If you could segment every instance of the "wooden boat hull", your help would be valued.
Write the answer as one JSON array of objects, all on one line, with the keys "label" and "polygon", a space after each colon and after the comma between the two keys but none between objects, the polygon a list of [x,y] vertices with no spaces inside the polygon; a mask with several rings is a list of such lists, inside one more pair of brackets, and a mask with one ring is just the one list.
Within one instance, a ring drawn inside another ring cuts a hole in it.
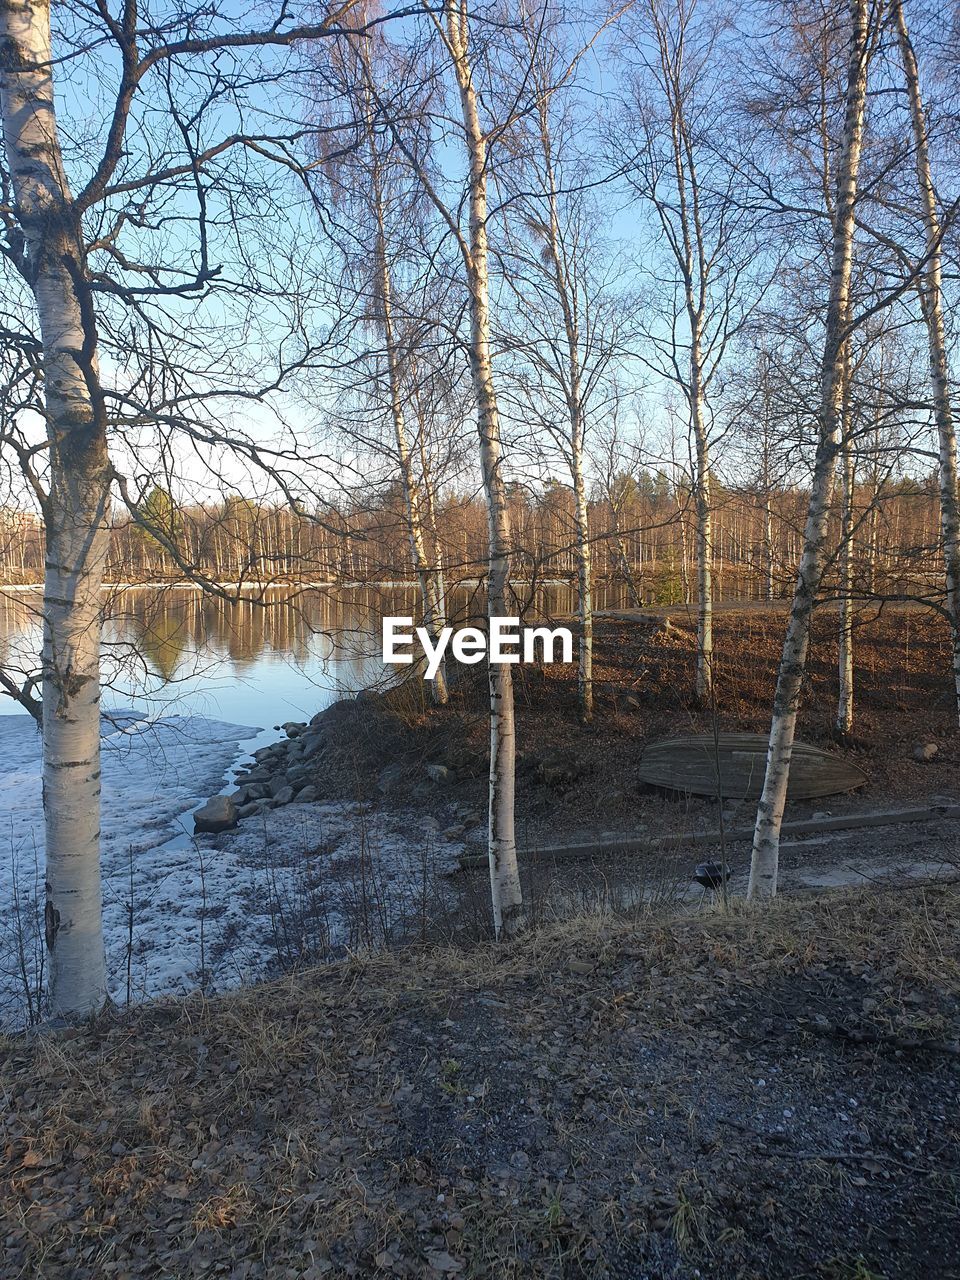
[{"label": "wooden boat hull", "polygon": [[[642,754],[638,774],[642,782],[682,793],[738,800],[759,798],[765,773],[768,741],[766,735],[742,733],[720,733],[717,745],[712,735],[695,735],[663,740],[649,745]],[[867,775],[858,767],[842,757],[801,742],[794,742],[788,789],[788,800],[812,799],[853,790],[868,783]]]}]

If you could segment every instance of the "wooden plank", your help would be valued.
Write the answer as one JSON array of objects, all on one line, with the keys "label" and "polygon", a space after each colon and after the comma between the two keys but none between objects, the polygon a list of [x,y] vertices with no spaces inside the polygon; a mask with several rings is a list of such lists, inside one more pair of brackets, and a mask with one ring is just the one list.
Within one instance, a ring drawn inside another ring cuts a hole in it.
[{"label": "wooden plank", "polygon": [[[658,837],[627,837],[605,840],[598,839],[586,843],[518,849],[518,856],[528,859],[534,856],[559,861],[642,853],[666,852],[708,844],[752,842],[754,830],[752,826],[727,829],[721,834],[719,829],[702,832],[668,834]],[[840,831],[945,820],[960,820],[960,804],[940,804],[926,808],[849,814],[822,819],[799,820],[782,824],[781,837],[811,835]],[[487,855],[464,855],[460,860],[460,868],[465,870],[488,866]]]},{"label": "wooden plank", "polygon": [[[716,743],[711,735],[699,735],[663,740],[648,746],[641,757],[638,775],[641,781],[668,789],[692,794],[737,799],[757,798],[761,792],[766,765],[767,740],[764,735],[740,733],[721,733]],[[788,794],[789,799],[812,799],[855,789],[868,781],[866,774],[850,761],[803,742],[795,742]]]}]

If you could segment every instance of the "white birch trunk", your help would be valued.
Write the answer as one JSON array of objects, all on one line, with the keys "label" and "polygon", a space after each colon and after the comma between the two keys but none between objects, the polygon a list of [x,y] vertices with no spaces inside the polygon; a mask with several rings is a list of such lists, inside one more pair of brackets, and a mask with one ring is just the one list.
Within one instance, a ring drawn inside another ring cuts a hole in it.
[{"label": "white birch trunk", "polygon": [[823,571],[825,539],[835,471],[842,408],[844,331],[848,318],[858,172],[861,152],[867,81],[867,0],[851,0],[852,27],[833,248],[821,381],[820,434],[798,575],[776,686],[764,784],[756,819],[748,892],[748,899],[769,898],[776,894],[781,824],[785,805],[800,693],[806,663],[811,619]]},{"label": "white birch trunk", "polygon": [[766,601],[772,601],[775,597],[773,530],[772,509],[768,492],[764,504],[764,534],[766,565]]},{"label": "white birch trunk", "polygon": [[849,734],[853,728],[854,714],[853,619],[854,511],[855,460],[848,428],[842,450],[842,494],[840,570],[839,694],[836,727],[840,735]]},{"label": "white birch trunk", "polygon": [[578,600],[580,633],[578,683],[580,714],[584,722],[592,721],[594,705],[592,670],[593,648],[593,614],[591,550],[583,456],[583,436],[582,421],[575,421],[573,425],[572,475],[574,487],[577,535]]},{"label": "white birch trunk", "polygon": [[100,588],[108,546],[109,465],[96,362],[96,339],[79,222],[67,184],[58,140],[51,66],[49,4],[41,0],[8,0],[0,6],[0,94],[6,161],[16,197],[18,220],[25,236],[26,274],[36,301],[44,352],[45,401],[50,450],[50,487],[45,506],[46,548],[43,657],[43,788],[46,854],[46,941],[50,956],[50,1002],[54,1016],[77,1016],[96,1011],[106,1000],[99,855],[100,805]]},{"label": "white birch trunk", "polygon": [[592,721],[594,700],[592,673],[593,639],[592,564],[584,459],[585,420],[580,343],[580,330],[575,292],[564,263],[557,205],[557,194],[548,111],[548,95],[541,87],[538,103],[541,147],[543,152],[549,209],[548,246],[553,274],[553,282],[563,315],[567,363],[566,399],[569,424],[570,467],[574,493],[578,590],[579,649],[578,696],[581,717],[584,722]]},{"label": "white birch trunk", "polygon": [[904,17],[902,0],[894,0],[894,10],[913,126],[917,177],[923,212],[927,259],[920,290],[921,301],[928,335],[928,348],[935,417],[938,432],[940,505],[947,607],[952,631],[952,665],[958,717],[960,721],[960,490],[958,486],[958,459],[956,430],[953,417],[942,292],[941,230],[930,166],[926,116],[920,86],[918,66]]},{"label": "white birch trunk", "polygon": [[[376,257],[378,261],[381,314],[387,356],[391,412],[397,449],[412,558],[421,594],[423,624],[435,643],[445,623],[438,564],[431,565],[426,546],[421,496],[413,465],[403,405],[400,368],[394,335],[392,307],[392,283],[384,223],[379,178],[375,175],[374,184],[376,204],[377,235]],[[438,705],[446,704],[448,697],[445,666],[442,662],[431,682],[431,699]]]},{"label": "white birch trunk", "polygon": [[[487,617],[509,616],[509,597],[511,531],[502,462],[499,416],[491,361],[487,218],[487,142],[481,125],[468,46],[468,23],[466,3],[445,0],[444,15],[447,41],[457,79],[469,165],[469,246],[468,263],[470,315],[470,367],[476,402],[481,464],[488,519],[488,564]],[[490,710],[489,833],[488,848],[494,923],[497,937],[515,934],[521,923],[522,898],[516,852],[514,800],[516,744],[512,666],[492,663],[488,667]]]},{"label": "white birch trunk", "polygon": [[698,611],[696,693],[698,700],[705,705],[710,703],[713,687],[713,618],[712,519],[710,495],[710,456],[704,408],[699,320],[691,311],[692,330],[690,392],[691,423],[694,437],[697,473],[694,479],[695,533],[698,591]]}]

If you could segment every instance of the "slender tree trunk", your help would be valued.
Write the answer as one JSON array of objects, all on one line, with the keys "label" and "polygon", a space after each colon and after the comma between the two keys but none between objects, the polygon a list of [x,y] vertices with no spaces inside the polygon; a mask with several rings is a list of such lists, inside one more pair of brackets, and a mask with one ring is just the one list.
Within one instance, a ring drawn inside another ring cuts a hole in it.
[{"label": "slender tree trunk", "polygon": [[576,511],[578,595],[580,634],[578,686],[581,718],[587,723],[593,718],[593,681],[592,677],[593,631],[592,565],[583,453],[583,433],[582,420],[573,423],[572,473]]},{"label": "slender tree trunk", "polygon": [[0,5],[0,97],[6,158],[26,243],[23,269],[36,301],[44,352],[45,408],[49,441],[49,490],[44,509],[46,543],[43,658],[43,786],[46,852],[46,941],[50,956],[50,1003],[55,1016],[78,1016],[97,1010],[107,999],[99,859],[100,800],[100,589],[107,552],[110,472],[96,358],[96,334],[79,221],[66,180],[58,138],[51,68],[49,5],[41,0],[4,0]]},{"label": "slender tree trunk", "polygon": [[821,381],[820,433],[797,582],[776,687],[765,777],[757,814],[748,891],[749,899],[772,897],[776,893],[780,836],[801,687],[805,671],[811,621],[823,571],[825,539],[836,464],[842,404],[845,327],[848,321],[858,172],[861,152],[867,81],[868,43],[867,0],[851,0],[852,26],[831,269]]},{"label": "slender tree trunk", "polygon": [[[442,592],[435,565],[431,565],[426,545],[420,489],[415,475],[406,425],[402,396],[401,373],[394,333],[392,306],[392,279],[388,260],[379,177],[374,176],[377,228],[377,249],[382,323],[387,354],[390,404],[398,456],[412,558],[422,600],[423,625],[435,642],[444,624]],[[434,703],[441,705],[447,703],[448,697],[445,669],[442,663],[431,682],[431,696]],[[375,172],[378,163],[374,157]]]},{"label": "slender tree trunk", "polygon": [[[480,121],[468,44],[468,22],[466,4],[457,0],[445,0],[444,17],[448,44],[458,84],[469,165],[469,251],[467,263],[470,311],[470,365],[476,403],[482,475],[488,516],[488,617],[508,616],[511,537],[509,511],[503,474],[499,416],[491,358],[487,218],[487,143]],[[509,664],[488,664],[490,705],[489,858],[494,924],[497,936],[514,934],[521,924],[522,898],[516,853],[514,801],[516,740],[512,670]]]},{"label": "slender tree trunk", "polygon": [[894,0],[894,11],[911,112],[918,183],[923,210],[927,260],[919,292],[927,329],[929,358],[935,417],[938,432],[940,501],[947,607],[952,629],[952,663],[958,715],[960,719],[960,490],[958,486],[958,461],[957,438],[953,415],[942,294],[941,231],[930,165],[926,115],[921,93],[918,66],[905,21],[902,0]]},{"label": "slender tree trunk", "polygon": [[691,350],[691,371],[690,394],[691,420],[695,446],[697,474],[694,479],[695,532],[698,592],[698,613],[696,691],[697,698],[704,706],[710,703],[713,686],[713,599],[712,530],[710,460],[702,386],[702,367],[698,321],[694,320]]},{"label": "slender tree trunk", "polygon": [[617,504],[612,498],[610,502],[614,551],[617,564],[622,578],[626,586],[630,600],[634,608],[638,609],[642,608],[642,595],[629,561],[620,526],[620,512]]},{"label": "slender tree trunk", "polygon": [[847,423],[841,453],[842,493],[840,568],[839,694],[836,727],[840,735],[849,734],[853,728],[854,718],[853,615],[854,513],[855,461],[852,441]]},{"label": "slender tree trunk", "polygon": [[554,285],[563,316],[566,343],[567,373],[566,398],[570,432],[570,466],[574,492],[576,539],[576,565],[578,580],[579,648],[578,693],[581,718],[586,723],[593,718],[593,682],[592,678],[593,636],[592,565],[584,459],[585,433],[586,426],[582,379],[580,328],[575,287],[571,283],[563,255],[557,201],[557,184],[555,175],[548,109],[549,97],[541,85],[538,100],[540,139],[543,154],[549,210],[548,243]]}]

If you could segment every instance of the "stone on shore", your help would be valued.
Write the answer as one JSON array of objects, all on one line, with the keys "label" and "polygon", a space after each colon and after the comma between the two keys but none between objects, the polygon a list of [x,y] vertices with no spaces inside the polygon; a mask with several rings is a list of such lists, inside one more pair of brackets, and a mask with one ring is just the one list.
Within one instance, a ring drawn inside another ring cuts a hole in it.
[{"label": "stone on shore", "polygon": [[195,832],[219,833],[234,828],[238,821],[238,812],[237,805],[231,797],[224,795],[215,795],[193,813]]}]

